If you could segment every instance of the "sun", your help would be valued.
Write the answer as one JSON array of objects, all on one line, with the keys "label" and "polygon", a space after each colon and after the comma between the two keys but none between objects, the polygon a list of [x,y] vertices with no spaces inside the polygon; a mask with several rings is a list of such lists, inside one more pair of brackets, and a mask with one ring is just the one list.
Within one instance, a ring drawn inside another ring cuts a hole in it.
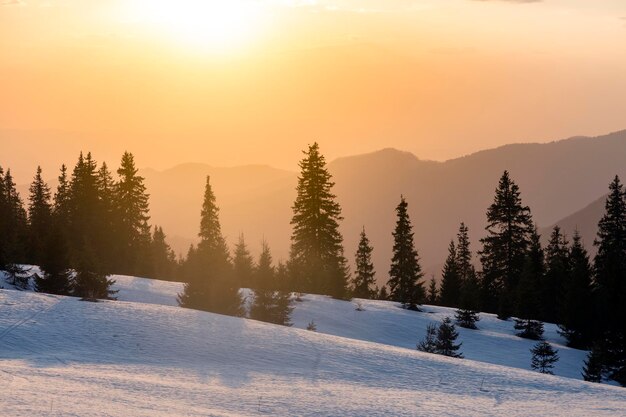
[{"label": "sun", "polygon": [[175,41],[181,44],[198,49],[216,52],[230,52],[238,49],[253,41],[263,26],[264,14],[259,1],[244,0],[130,0],[130,13],[133,20],[143,25],[157,34]]}]

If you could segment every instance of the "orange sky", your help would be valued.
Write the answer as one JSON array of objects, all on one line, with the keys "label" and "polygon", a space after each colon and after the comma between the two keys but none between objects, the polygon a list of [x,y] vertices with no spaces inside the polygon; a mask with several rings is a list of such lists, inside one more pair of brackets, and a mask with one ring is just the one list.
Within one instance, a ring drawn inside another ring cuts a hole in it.
[{"label": "orange sky", "polygon": [[[259,162],[294,170],[304,145],[317,139],[329,158],[392,146],[413,152],[421,158],[443,160],[507,142],[554,140],[578,134],[594,135],[626,128],[626,3],[622,0],[430,0],[310,1],[269,0],[229,2],[189,0],[166,1],[116,0],[0,1],[0,145],[14,145],[20,136],[7,129],[34,131],[27,136],[50,141],[65,137],[76,148],[101,150],[99,159],[111,159],[114,165],[124,149],[134,151],[143,166],[165,168],[189,160],[223,166]],[[75,154],[62,159],[72,165]]]}]

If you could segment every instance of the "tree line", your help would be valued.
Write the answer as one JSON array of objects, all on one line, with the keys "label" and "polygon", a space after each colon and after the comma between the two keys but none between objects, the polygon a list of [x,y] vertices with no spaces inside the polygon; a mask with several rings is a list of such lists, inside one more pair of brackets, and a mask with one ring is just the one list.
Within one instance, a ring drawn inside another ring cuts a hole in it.
[{"label": "tree line", "polygon": [[124,153],[115,181],[105,163],[98,168],[90,154],[80,156],[70,178],[63,166],[54,198],[38,170],[30,190],[28,210],[24,208],[9,171],[0,173],[0,234],[0,266],[11,273],[22,263],[40,264],[44,276],[36,278],[38,290],[96,298],[110,297],[111,273],[176,278],[186,282],[178,301],[181,306],[239,316],[244,314],[245,295],[240,288],[251,289],[250,315],[265,321],[289,325],[292,292],[325,294],[339,299],[374,298],[398,301],[404,308],[418,310],[424,302],[457,308],[455,320],[461,327],[476,328],[480,311],[495,313],[504,321],[514,317],[519,336],[541,340],[544,322],[557,323],[571,347],[591,349],[584,371],[586,380],[610,379],[626,385],[626,194],[618,176],[613,180],[595,242],[598,254],[591,260],[577,231],[569,242],[557,226],[552,232],[548,244],[543,248],[529,207],[522,204],[520,189],[505,170],[499,181],[492,204],[487,208],[486,234],[477,253],[480,270],[475,270],[467,225],[461,223],[455,240],[451,241],[439,288],[433,279],[426,290],[406,198],[400,196],[393,233],[393,253],[386,285],[376,287],[376,275],[371,258],[374,250],[363,227],[355,259],[356,270],[351,275],[338,226],[343,219],[333,191],[334,183],[316,142],[304,150],[293,207],[291,246],[288,260],[274,265],[268,243],[264,241],[259,259],[254,262],[242,235],[232,255],[221,232],[217,201],[207,176],[199,233],[200,243],[190,247],[186,257],[177,261],[165,240],[163,229],[149,227],[148,196],[131,154]]}]

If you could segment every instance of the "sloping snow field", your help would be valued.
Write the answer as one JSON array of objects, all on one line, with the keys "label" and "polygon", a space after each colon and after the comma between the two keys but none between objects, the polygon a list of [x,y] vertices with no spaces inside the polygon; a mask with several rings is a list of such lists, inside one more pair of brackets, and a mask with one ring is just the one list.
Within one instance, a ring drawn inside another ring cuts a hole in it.
[{"label": "sloping snow field", "polygon": [[[557,415],[570,416],[626,416],[626,389],[467,360],[453,359],[414,351],[414,344],[423,334],[426,323],[450,313],[446,308],[426,307],[431,313],[406,312],[387,302],[363,301],[365,312],[354,311],[354,304],[307,295],[294,312],[295,327],[304,327],[313,318],[320,332],[276,326],[248,320],[177,308],[175,299],[181,284],[116,276],[119,301],[83,302],[75,298],[54,296],[24,291],[0,290],[0,416],[69,415],[85,416],[98,415],[166,416],[179,415],[265,415],[372,416],[377,415],[444,416],[504,415],[511,416]],[[480,323],[485,330],[461,333],[465,357],[480,356],[480,360],[520,363],[517,354],[528,348],[523,340],[511,335],[505,323],[486,317]],[[578,357],[559,346],[562,356],[573,361]],[[558,336],[549,334],[549,341],[559,341]],[[353,338],[338,337],[321,332],[334,333]],[[573,372],[563,365],[562,373]]]}]

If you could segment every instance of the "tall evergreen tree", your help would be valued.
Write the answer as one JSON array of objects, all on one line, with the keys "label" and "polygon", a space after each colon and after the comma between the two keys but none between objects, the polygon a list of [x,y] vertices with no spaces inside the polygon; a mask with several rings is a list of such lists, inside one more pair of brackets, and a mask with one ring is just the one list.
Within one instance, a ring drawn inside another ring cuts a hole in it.
[{"label": "tall evergreen tree", "polygon": [[314,143],[304,152],[305,156],[300,162],[301,173],[298,179],[297,196],[292,208],[294,213],[291,222],[293,229],[291,240],[290,269],[294,279],[295,289],[301,291],[328,294],[336,298],[345,298],[348,284],[348,269],[342,245],[343,239],[339,229],[339,223],[342,219],[340,206],[335,200],[335,196],[332,192],[333,184],[331,175],[327,170],[324,156],[320,154],[318,144]]},{"label": "tall evergreen tree", "polygon": [[41,167],[38,167],[33,181],[30,186],[29,203],[28,209],[29,231],[28,250],[29,254],[28,259],[30,263],[40,265],[43,259],[43,255],[51,220],[51,196],[49,186],[43,181]]},{"label": "tall evergreen tree", "polygon": [[154,278],[173,281],[176,276],[178,263],[177,263],[175,254],[166,240],[166,235],[161,226],[155,226],[153,231],[150,249],[151,254],[150,258],[152,267],[154,272]]},{"label": "tall evergreen tree", "polygon": [[26,249],[26,244],[28,235],[27,220],[27,214],[20,196],[16,188],[10,169],[9,168],[3,176],[0,168],[0,179],[2,183],[0,190],[2,194],[0,198],[0,234],[3,245],[2,256],[4,259],[0,261],[0,265],[9,273],[14,284],[20,286],[25,286],[18,275],[23,271],[18,265],[27,262]]},{"label": "tall evergreen tree", "polygon": [[373,263],[371,258],[373,249],[365,232],[365,228],[363,228],[360,235],[359,245],[355,257],[356,270],[352,282],[352,296],[358,298],[372,299],[376,297],[377,293],[376,289],[374,289],[375,281],[375,272]]},{"label": "tall evergreen tree", "polygon": [[287,292],[282,292],[277,290],[276,271],[272,265],[272,258],[269,246],[264,240],[260,256],[254,272],[254,298],[250,310],[250,318],[271,323],[290,326],[290,316],[293,309],[291,302],[291,294]]},{"label": "tall evergreen tree", "polygon": [[439,303],[439,291],[434,275],[433,275],[430,280],[428,289],[426,297],[426,302],[431,305],[438,305]]},{"label": "tall evergreen tree", "polygon": [[35,277],[35,287],[37,291],[51,294],[66,295],[72,295],[73,279],[73,275],[70,266],[69,252],[65,236],[57,222],[53,222],[49,224],[50,230],[46,235],[40,263],[42,275]]},{"label": "tall evergreen tree", "polygon": [[[98,221],[100,225],[101,233],[101,252],[99,256],[102,262],[112,271],[130,273],[129,269],[125,269],[123,261],[127,255],[127,249],[124,245],[120,245],[120,219],[118,215],[116,204],[115,184],[112,175],[107,166],[106,162],[103,162],[96,175],[96,185],[98,196],[100,215]],[[153,276],[148,273],[143,276]]]},{"label": "tall evergreen tree", "polygon": [[210,179],[207,175],[201,218],[199,236],[201,240],[196,249],[191,248],[189,252],[184,270],[186,283],[183,291],[178,297],[179,304],[183,307],[236,316],[243,316],[243,301],[239,293],[239,289],[233,277],[232,267],[228,250],[224,237],[222,236],[215,196],[210,183]]},{"label": "tall evergreen tree", "polygon": [[517,316],[515,325],[515,329],[519,331],[518,336],[534,340],[542,339],[543,331],[543,324],[538,321],[541,314],[541,303],[540,299],[541,291],[541,285],[545,272],[545,268],[544,253],[540,241],[540,237],[535,228],[531,236],[531,240],[529,250],[525,260],[516,294],[516,307],[515,311]]},{"label": "tall evergreen tree", "polygon": [[122,258],[124,272],[145,274],[146,263],[145,258],[148,254],[151,237],[150,232],[151,228],[148,223],[149,215],[148,195],[144,183],[144,178],[138,175],[138,170],[135,165],[134,157],[130,152],[125,152],[122,157],[120,165],[117,171],[119,178],[115,188],[116,208],[119,218],[120,228],[118,245],[123,248]]},{"label": "tall evergreen tree", "polygon": [[476,322],[480,320],[479,314],[480,302],[480,288],[476,271],[472,262],[472,253],[470,249],[469,230],[467,226],[461,222],[457,236],[457,245],[456,249],[457,253],[456,263],[461,284],[461,292],[459,302],[460,307],[455,313],[455,318],[458,325],[463,328],[476,329]]},{"label": "tall evergreen tree", "polygon": [[487,212],[487,236],[481,240],[483,248],[480,254],[483,271],[482,275],[483,307],[487,312],[497,312],[500,319],[507,319],[512,313],[511,308],[514,304],[514,298],[530,242],[530,237],[534,228],[529,207],[522,205],[519,188],[511,178],[506,170],[500,179],[493,201]]},{"label": "tall evergreen tree", "polygon": [[575,231],[569,255],[568,266],[568,272],[563,289],[563,298],[560,304],[559,313],[560,333],[568,340],[568,346],[581,349],[587,348],[591,342],[592,336],[594,314],[593,307],[592,278],[592,270],[587,252],[582,243],[579,232]]},{"label": "tall evergreen tree", "polygon": [[56,221],[61,229],[67,229],[69,222],[69,210],[70,188],[70,183],[68,177],[66,165],[62,165],[60,170],[61,172],[58,178],[58,182],[57,189],[54,196],[53,207],[53,213]]},{"label": "tall evergreen tree", "polygon": [[234,278],[241,288],[251,288],[255,285],[253,284],[254,266],[254,261],[246,244],[243,233],[240,234],[234,251],[233,264]]},{"label": "tall evergreen tree", "polygon": [[604,361],[602,350],[596,343],[588,353],[584,363],[582,375],[584,380],[590,382],[602,382],[603,376],[605,372],[604,365],[605,359]]},{"label": "tall evergreen tree", "polygon": [[397,220],[395,229],[393,233],[394,241],[393,254],[388,283],[391,292],[390,296],[392,300],[402,303],[403,307],[414,310],[418,309],[418,304],[421,304],[425,297],[423,285],[420,280],[423,276],[417,251],[414,246],[414,235],[407,209],[408,205],[403,196],[401,196],[401,201],[396,209],[397,215]]},{"label": "tall evergreen tree", "polygon": [[553,230],[548,244],[545,251],[546,269],[544,278],[541,287],[541,299],[542,309],[541,320],[553,323],[558,321],[558,312],[563,300],[564,285],[569,273],[569,252],[568,243],[565,237],[561,232],[559,226],[555,226]]},{"label": "tall evergreen tree", "polygon": [[599,223],[597,237],[594,243],[597,247],[597,252],[594,262],[594,283],[598,318],[595,327],[603,349],[603,357],[606,361],[607,377],[618,382],[622,385],[626,385],[626,217],[626,200],[620,179],[616,176],[610,185],[605,207],[605,214]]},{"label": "tall evergreen tree", "polygon": [[441,305],[451,307],[458,307],[460,303],[461,289],[461,281],[458,268],[457,259],[457,252],[456,247],[453,241],[451,241],[449,247],[449,253],[443,267],[440,297]]}]

